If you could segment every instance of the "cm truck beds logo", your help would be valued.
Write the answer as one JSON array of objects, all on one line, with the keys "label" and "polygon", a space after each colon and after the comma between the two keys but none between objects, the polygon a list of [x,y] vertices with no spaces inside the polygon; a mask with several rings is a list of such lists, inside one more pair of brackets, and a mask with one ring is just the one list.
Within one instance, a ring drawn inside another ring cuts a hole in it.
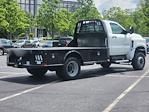
[{"label": "cm truck beds logo", "polygon": [[35,55],[35,63],[38,64],[42,64],[43,60],[43,59],[42,55]]}]

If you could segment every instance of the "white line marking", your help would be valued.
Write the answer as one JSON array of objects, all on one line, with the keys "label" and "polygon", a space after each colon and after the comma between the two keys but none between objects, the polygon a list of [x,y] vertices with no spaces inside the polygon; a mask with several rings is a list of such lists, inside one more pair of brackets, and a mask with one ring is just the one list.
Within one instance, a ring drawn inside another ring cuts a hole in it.
[{"label": "white line marking", "polygon": [[22,76],[22,74],[17,74],[15,75],[10,75],[0,76],[0,79],[6,78],[10,78],[18,76]]},{"label": "white line marking", "polygon": [[0,79],[7,78],[12,78],[18,76],[23,76],[19,74],[17,75],[10,75],[0,76]]},{"label": "white line marking", "polygon": [[[0,102],[2,102],[15,97],[19,96],[23,94],[29,93],[30,92],[41,88],[46,86],[47,85],[49,84],[44,84],[36,87],[34,87],[30,89],[28,89],[19,93],[14,94],[0,99]],[[59,82],[57,81],[53,81],[52,83]],[[50,84],[51,84],[51,83],[50,82]]]},{"label": "white line marking", "polygon": [[131,85],[124,91],[119,95],[121,96],[119,96],[106,108],[101,112],[111,112],[112,110],[120,101],[121,100],[135,87],[149,72],[149,70],[146,72],[141,76],[139,77],[141,78],[139,78]]},{"label": "white line marking", "polygon": [[[133,78],[140,78],[140,76],[136,76],[126,75],[107,75],[104,77],[119,77],[117,78],[122,77],[126,78],[124,77],[128,78],[126,77]],[[144,76],[145,78],[149,78],[149,76]]]},{"label": "white line marking", "polygon": [[[12,72],[14,73],[6,72],[0,72],[0,75],[4,75],[2,76],[0,76],[0,79],[11,77],[21,76],[29,73],[16,73]],[[7,75],[10,74],[12,75]]]},{"label": "white line marking", "polygon": [[[3,78],[8,78],[8,77],[11,77],[12,75],[7,75],[7,76],[1,76],[0,79],[3,79]],[[15,75],[15,76],[18,76],[18,75]],[[13,75],[14,76],[14,75]]]},{"label": "white line marking", "polygon": [[0,72],[0,74],[15,74],[13,75],[18,74],[27,74],[29,72],[25,72],[19,73],[20,72],[15,72],[11,71],[13,72]]}]

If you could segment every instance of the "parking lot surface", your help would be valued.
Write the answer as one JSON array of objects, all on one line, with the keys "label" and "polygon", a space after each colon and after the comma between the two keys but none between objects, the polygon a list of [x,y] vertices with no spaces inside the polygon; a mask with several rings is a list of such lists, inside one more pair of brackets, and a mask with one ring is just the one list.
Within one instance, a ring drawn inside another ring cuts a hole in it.
[{"label": "parking lot surface", "polygon": [[149,62],[149,56],[146,57],[146,65],[144,70],[138,71],[134,71],[131,65],[119,65],[113,64],[109,70],[102,69],[100,65],[84,66],[82,69],[81,74],[79,79],[70,81],[63,81],[56,76],[55,72],[48,72],[44,78],[40,79],[36,79],[31,76],[25,69],[21,69],[9,67],[7,67],[6,62],[6,55],[0,57],[0,112],[149,112],[149,65],[148,60]]}]

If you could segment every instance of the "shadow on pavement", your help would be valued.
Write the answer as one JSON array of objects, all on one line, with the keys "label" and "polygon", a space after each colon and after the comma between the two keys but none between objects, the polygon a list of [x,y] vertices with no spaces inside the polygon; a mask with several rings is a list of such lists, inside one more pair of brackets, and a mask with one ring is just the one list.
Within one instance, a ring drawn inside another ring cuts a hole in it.
[{"label": "shadow on pavement", "polygon": [[57,82],[61,81],[56,75],[52,73],[53,74],[43,76],[43,77],[36,78],[32,76],[27,74],[25,76],[25,74],[22,76],[23,75],[19,76],[11,77],[0,79],[1,81],[5,81],[10,82],[24,84],[33,85],[37,85],[51,83],[55,81],[59,81]]},{"label": "shadow on pavement", "polygon": [[115,73],[119,73],[120,75],[124,75],[128,72],[133,71],[135,70],[131,67],[112,67],[108,69],[101,68],[97,69],[96,67],[96,69],[82,70],[80,76],[79,80],[80,79],[93,77],[96,77],[105,75],[109,75]]},{"label": "shadow on pavement", "polygon": [[[24,76],[19,76],[11,77],[0,79],[1,81],[5,81],[10,82],[23,84],[34,85],[44,84],[48,83],[52,83],[53,81],[62,82],[62,80],[57,77],[55,73],[46,73],[48,74],[43,77],[37,78],[36,78],[32,76],[30,76],[27,74],[26,76],[22,75]],[[82,70],[80,74],[80,77],[76,80],[82,79],[94,77],[99,77],[104,75],[108,75],[112,73],[118,73],[122,75],[124,75],[127,73],[125,72],[135,71],[130,67],[112,67],[109,69],[98,68],[92,69],[93,68],[86,70]]]}]

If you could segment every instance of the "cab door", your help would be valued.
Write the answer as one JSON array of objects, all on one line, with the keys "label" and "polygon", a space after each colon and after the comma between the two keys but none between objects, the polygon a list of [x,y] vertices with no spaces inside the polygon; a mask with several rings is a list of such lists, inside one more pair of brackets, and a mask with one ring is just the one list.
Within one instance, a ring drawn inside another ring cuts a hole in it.
[{"label": "cab door", "polygon": [[130,45],[129,36],[126,31],[122,26],[117,23],[113,22],[110,23],[111,32],[109,36],[109,44],[110,50],[109,48],[110,52],[110,55],[126,55],[129,51]]}]

